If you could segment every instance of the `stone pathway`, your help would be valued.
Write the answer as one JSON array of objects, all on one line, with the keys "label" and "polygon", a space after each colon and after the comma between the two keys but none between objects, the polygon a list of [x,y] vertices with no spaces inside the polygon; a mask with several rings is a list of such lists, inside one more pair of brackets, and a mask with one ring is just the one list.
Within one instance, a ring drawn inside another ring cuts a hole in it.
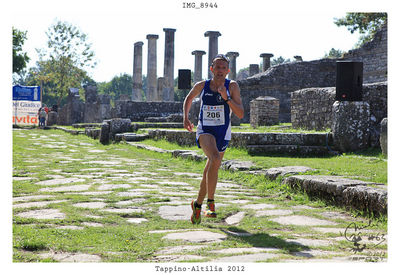
[{"label": "stone pathway", "polygon": [[[257,196],[255,190],[235,182],[219,181],[217,189],[216,203],[218,214],[217,220],[203,217],[201,225],[191,225],[190,220],[191,213],[190,202],[196,195],[201,174],[195,171],[175,172],[173,164],[155,159],[130,158],[126,155],[108,153],[108,147],[95,147],[98,141],[70,136],[60,135],[55,131],[20,130],[14,133],[19,138],[41,139],[36,142],[25,153],[23,158],[17,156],[13,180],[14,184],[21,184],[13,197],[14,223],[16,227],[31,227],[37,230],[53,230],[86,234],[95,230],[113,230],[117,228],[133,227],[145,236],[154,236],[159,242],[160,248],[146,256],[145,262],[172,262],[189,261],[212,262],[261,262],[338,261],[342,262],[363,261],[383,250],[383,257],[373,258],[378,261],[386,261],[386,242],[378,244],[367,237],[376,234],[387,239],[386,233],[373,227],[361,228],[369,221],[359,217],[355,218],[343,211],[328,207],[303,205],[289,200],[285,201]],[[95,245],[91,244],[81,251],[46,250],[32,253],[40,259],[50,259],[61,262],[95,262],[108,261],[106,255],[118,256],[124,254],[123,249],[90,253]],[[39,152],[45,148],[46,155],[51,155],[51,167],[47,167],[49,174],[43,174],[44,164],[38,169],[30,166]],[[360,242],[344,234],[357,233],[363,237]],[[356,252],[360,245],[365,243],[365,248]],[[360,223],[360,228],[353,227],[353,223]],[[126,253],[131,253],[127,245]]]}]

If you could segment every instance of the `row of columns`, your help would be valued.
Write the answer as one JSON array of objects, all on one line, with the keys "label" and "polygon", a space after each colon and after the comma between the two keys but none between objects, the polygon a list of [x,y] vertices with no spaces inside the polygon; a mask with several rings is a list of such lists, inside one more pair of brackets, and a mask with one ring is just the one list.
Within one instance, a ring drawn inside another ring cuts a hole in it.
[{"label": "row of columns", "polygon": [[[159,36],[154,34],[150,34],[146,36],[148,43],[147,74],[147,90],[145,91],[147,101],[174,101],[174,36],[176,29],[164,28],[165,36],[164,67],[164,76],[157,78],[157,40]],[[141,91],[143,87],[142,84],[142,52],[143,42],[139,41],[134,44],[133,77],[132,100],[137,101],[142,101],[142,96]],[[218,53],[218,38],[222,34],[217,31],[206,31],[204,36],[209,38],[208,59],[208,68],[212,65],[212,60]],[[194,77],[194,83],[202,80],[202,56],[206,54],[206,51],[196,50],[191,53],[195,56]],[[229,67],[230,71],[228,78],[232,79],[236,79],[236,59],[240,54],[237,52],[229,52],[226,54],[230,61]],[[266,71],[270,66],[270,59],[274,55],[269,53],[263,53],[259,56],[263,58],[262,67],[262,72]],[[250,76],[259,73],[259,64],[250,64],[249,72]],[[208,79],[212,77],[211,71],[208,69]],[[301,57],[296,56],[296,61],[301,61]]]}]

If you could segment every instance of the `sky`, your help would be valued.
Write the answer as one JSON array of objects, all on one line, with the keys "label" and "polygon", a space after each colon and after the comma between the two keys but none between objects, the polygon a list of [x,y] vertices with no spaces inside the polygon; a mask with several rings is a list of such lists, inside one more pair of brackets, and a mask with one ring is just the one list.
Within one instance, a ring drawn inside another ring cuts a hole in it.
[{"label": "sky", "polygon": [[[88,73],[96,82],[109,81],[115,76],[125,73],[132,75],[133,69],[133,43],[143,41],[143,74],[147,74],[147,34],[159,34],[157,42],[157,77],[163,76],[165,35],[163,28],[175,28],[175,52],[174,77],[178,75],[178,69],[187,69],[194,70],[194,56],[190,53],[195,50],[202,50],[208,52],[208,38],[203,36],[206,31],[218,31],[222,34],[218,40],[219,52],[224,54],[229,51],[240,52],[237,61],[237,71],[252,64],[259,64],[262,60],[260,53],[273,53],[275,58],[282,56],[287,59],[299,54],[306,61],[320,59],[332,48],[348,51],[353,48],[359,37],[358,33],[351,34],[345,27],[339,27],[334,24],[334,18],[342,18],[347,11],[342,9],[321,8],[320,4],[307,4],[307,1],[301,1],[301,5],[274,6],[265,1],[255,1],[215,0],[209,2],[217,4],[217,8],[198,9],[184,8],[184,1],[132,1],[117,0],[107,3],[99,1],[100,4],[95,5],[90,1],[85,4],[74,0],[63,2],[62,7],[49,0],[46,5],[31,4],[44,1],[17,1],[26,3],[12,15],[11,24],[19,30],[27,31],[27,39],[23,47],[31,59],[28,66],[35,66],[38,56],[35,49],[46,48],[47,37],[45,33],[52,24],[59,20],[69,22],[87,34],[98,65]],[[203,58],[203,78],[207,78],[208,57],[206,54]],[[200,2],[192,2],[199,6]]]}]

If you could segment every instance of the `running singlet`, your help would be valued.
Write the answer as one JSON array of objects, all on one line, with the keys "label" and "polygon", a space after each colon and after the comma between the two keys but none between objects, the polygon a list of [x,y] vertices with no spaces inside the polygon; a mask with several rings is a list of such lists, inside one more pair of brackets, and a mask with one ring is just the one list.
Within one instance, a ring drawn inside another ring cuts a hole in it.
[{"label": "running singlet", "polygon": [[[196,139],[198,139],[201,134],[206,133],[211,134],[215,137],[217,141],[230,140],[231,138],[231,128],[230,113],[231,111],[229,106],[224,100],[218,92],[213,92],[210,88],[210,80],[206,80],[204,87],[200,95],[200,101],[201,99],[199,118],[196,134]],[[229,86],[230,80],[225,78],[225,82],[224,86],[226,87],[228,96],[230,95],[229,90]]]}]

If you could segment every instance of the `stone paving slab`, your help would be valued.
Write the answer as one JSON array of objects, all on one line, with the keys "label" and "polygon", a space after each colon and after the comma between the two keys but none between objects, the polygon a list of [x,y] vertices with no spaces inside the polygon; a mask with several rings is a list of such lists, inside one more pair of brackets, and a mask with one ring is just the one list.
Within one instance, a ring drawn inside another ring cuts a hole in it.
[{"label": "stone paving slab", "polygon": [[29,201],[32,200],[49,199],[55,198],[55,196],[53,195],[32,195],[30,196],[25,196],[17,197],[13,197],[13,202]]},{"label": "stone paving slab", "polygon": [[195,255],[162,255],[160,256],[155,256],[153,260],[157,262],[183,262],[195,260],[202,260],[206,258],[201,256]]},{"label": "stone paving slab", "polygon": [[81,182],[85,181],[85,179],[75,178],[56,178],[54,179],[48,180],[36,182],[35,184],[39,185],[43,185],[47,186],[56,185],[67,184],[72,183]]},{"label": "stone paving slab", "polygon": [[299,244],[303,246],[309,247],[322,246],[329,246],[333,244],[333,242],[329,240],[311,239],[310,239],[298,238],[300,239],[290,240],[287,241],[288,243]]},{"label": "stone paving slab", "polygon": [[144,209],[136,208],[108,208],[100,210],[102,211],[111,213],[124,214],[141,213],[145,212],[145,210]]},{"label": "stone paving slab", "polygon": [[83,203],[77,203],[72,205],[75,207],[85,208],[96,209],[100,209],[105,207],[106,205],[106,203],[102,202],[85,202]]},{"label": "stone paving slab", "polygon": [[220,242],[226,239],[227,237],[226,235],[218,233],[216,233],[208,231],[187,231],[189,232],[184,232],[170,233],[163,237],[163,239],[174,240],[180,240],[190,242],[199,243],[208,242],[206,243],[213,242]]},{"label": "stone paving slab", "polygon": [[277,209],[275,210],[267,210],[257,211],[255,215],[256,217],[267,216],[277,216],[292,215],[294,212],[291,210],[281,209]]},{"label": "stone paving slab", "polygon": [[244,212],[239,212],[235,214],[226,218],[225,221],[226,223],[230,225],[239,224],[243,218],[244,218],[246,213]]},{"label": "stone paving slab", "polygon": [[271,204],[267,204],[261,203],[259,204],[248,204],[243,206],[244,209],[248,209],[257,210],[267,209],[276,208],[276,205]]},{"label": "stone paving slab", "polygon": [[[163,249],[156,252],[156,254],[166,255],[167,254],[181,253],[195,251],[199,250],[203,248],[207,247],[207,245],[183,245],[181,246],[177,246],[167,247]],[[212,250],[211,252],[213,252]]]},{"label": "stone paving slab", "polygon": [[53,253],[50,252],[46,253],[42,253],[38,255],[42,258],[51,258],[57,261],[62,262],[80,262],[84,263],[97,262],[101,262],[101,257],[97,255],[88,254],[80,253],[73,253],[63,252]]},{"label": "stone paving slab", "polygon": [[234,263],[251,262],[256,262],[268,260],[277,257],[279,257],[279,255],[270,253],[257,253],[255,254],[242,255],[234,256],[223,257],[212,260],[212,262],[230,262]]},{"label": "stone paving slab", "polygon": [[212,253],[223,254],[233,254],[252,253],[261,253],[278,252],[281,250],[277,248],[261,247],[249,247],[247,248],[229,248],[211,251]]},{"label": "stone paving slab", "polygon": [[58,192],[75,191],[83,191],[88,190],[91,186],[92,185],[85,184],[83,185],[73,185],[69,186],[55,187],[51,188],[49,187],[40,189],[39,192]]},{"label": "stone paving slab", "polygon": [[16,214],[16,216],[22,217],[25,218],[44,219],[63,219],[66,217],[64,213],[57,209],[43,209],[41,210],[33,210]]},{"label": "stone paving slab", "polygon": [[67,202],[67,200],[56,200],[54,201],[46,201],[34,202],[30,202],[18,204],[14,204],[13,207],[14,208],[23,208],[38,207],[42,207],[46,206],[50,204],[54,204],[58,203]]},{"label": "stone paving slab", "polygon": [[158,214],[161,218],[174,221],[177,220],[185,220],[190,221],[191,216],[193,212],[192,211],[189,205],[181,205],[177,206],[163,205],[164,206],[160,206],[158,210]]},{"label": "stone paving slab", "polygon": [[273,221],[283,225],[288,225],[309,226],[322,226],[326,225],[330,226],[332,225],[336,225],[336,223],[326,220],[319,219],[306,216],[294,215],[290,215],[292,216],[282,216],[275,218],[271,219],[271,221]]}]

